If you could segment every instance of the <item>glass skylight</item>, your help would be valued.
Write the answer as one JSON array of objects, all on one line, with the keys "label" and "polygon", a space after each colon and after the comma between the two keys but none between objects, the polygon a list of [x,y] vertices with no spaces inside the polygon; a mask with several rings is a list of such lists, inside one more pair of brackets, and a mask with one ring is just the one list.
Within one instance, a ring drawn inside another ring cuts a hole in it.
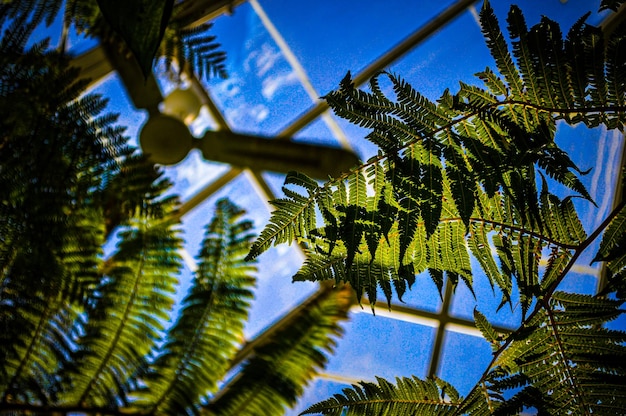
[{"label": "glass skylight", "polygon": [[[192,129],[197,136],[217,126],[216,117],[222,117],[232,131],[274,137],[317,105],[321,96],[336,88],[347,72],[359,73],[456,2],[360,1],[355,0],[303,2],[276,0],[250,0],[216,19],[212,30],[227,53],[228,79],[211,79],[203,84],[219,111],[218,116],[205,110]],[[492,355],[489,347],[472,325],[475,305],[493,322],[505,329],[520,321],[521,312],[514,295],[512,308],[508,304],[499,309],[501,297],[497,289],[492,297],[486,276],[475,276],[477,298],[461,283],[453,294],[448,284],[441,295],[429,277],[418,275],[416,285],[389,311],[384,303],[378,304],[375,316],[367,303],[353,308],[342,339],[322,376],[309,386],[301,402],[291,415],[359,380],[374,381],[374,377],[417,376],[437,375],[455,385],[464,395],[480,377]],[[207,197],[182,217],[187,264],[190,270],[216,199],[226,196],[249,213],[259,232],[270,216],[267,200],[280,197],[284,173],[234,171],[226,164],[203,160],[194,150],[181,164],[165,169],[183,203],[201,194]],[[456,92],[460,81],[476,83],[475,73],[494,66],[478,26],[476,6],[471,5],[451,22],[385,68],[401,76],[432,101],[438,99],[446,88]],[[559,126],[558,141],[582,170],[592,169],[583,179],[600,211],[588,211],[588,201],[578,200],[586,230],[592,229],[610,209],[622,150],[618,131]],[[318,286],[311,283],[291,283],[291,278],[303,261],[303,253],[295,246],[281,246],[262,255],[259,260],[258,285],[246,335],[250,341],[315,292]],[[292,138],[297,141],[351,148],[364,160],[377,150],[363,138],[367,132],[325,112],[295,131]],[[543,15],[559,22],[563,31],[587,11],[592,11],[589,22],[597,25],[604,16],[596,13],[600,1],[587,2],[548,0],[540,3],[517,1],[531,26]],[[110,98],[109,110],[121,113],[120,124],[128,126],[128,134],[134,138],[146,115],[132,108],[117,75],[110,75],[95,88]],[[593,294],[598,286],[599,265],[590,265],[591,258],[580,258],[576,269],[563,283],[563,287]],[[494,1],[493,6],[503,28],[510,1]],[[87,45],[75,39],[72,51],[84,52]],[[163,90],[173,87],[165,80],[161,80]]]}]

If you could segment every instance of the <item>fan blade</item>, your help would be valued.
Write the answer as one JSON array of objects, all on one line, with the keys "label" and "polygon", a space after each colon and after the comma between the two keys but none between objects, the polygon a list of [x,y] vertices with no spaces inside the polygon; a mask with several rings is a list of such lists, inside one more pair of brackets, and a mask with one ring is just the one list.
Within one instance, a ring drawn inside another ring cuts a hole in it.
[{"label": "fan blade", "polygon": [[208,131],[202,139],[196,141],[196,147],[200,149],[204,158],[241,167],[247,167],[253,170],[281,172],[298,171],[318,179],[328,179],[329,175],[335,177],[360,164],[359,159],[354,153],[346,149],[315,145],[222,131]]}]

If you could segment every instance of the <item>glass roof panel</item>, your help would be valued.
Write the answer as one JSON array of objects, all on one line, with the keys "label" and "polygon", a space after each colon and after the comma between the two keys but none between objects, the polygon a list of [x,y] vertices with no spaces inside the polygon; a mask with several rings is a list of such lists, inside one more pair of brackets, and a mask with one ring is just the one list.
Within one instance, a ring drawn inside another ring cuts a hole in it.
[{"label": "glass roof panel", "polygon": [[375,376],[381,376],[392,380],[397,376],[411,376],[426,377],[429,359],[435,334],[435,328],[381,316],[372,317],[370,310],[364,309],[363,312],[351,312],[349,321],[344,324],[345,333],[339,342],[334,355],[330,358],[325,373],[341,375],[357,380],[373,381]]},{"label": "glass roof panel", "polygon": [[356,0],[342,1],[323,0],[316,2],[315,7],[307,7],[306,12],[302,7],[302,3],[283,0],[262,2],[267,14],[301,61],[314,87],[321,95],[337,88],[338,83],[349,69],[354,74],[362,69],[423,24],[454,2],[449,0],[436,2],[408,2],[400,0],[364,3]]},{"label": "glass roof panel", "polygon": [[[473,321],[473,312],[475,307],[488,318],[492,324],[507,327],[515,327],[520,322],[521,316],[521,309],[519,306],[519,295],[516,289],[511,293],[511,304],[501,305],[502,297],[502,293],[497,287],[493,288],[485,274],[480,272],[474,274],[473,278],[474,290],[473,294],[463,282],[459,283],[452,301],[450,313],[454,316],[463,318]],[[472,261],[473,270],[480,271],[480,266],[474,261]]]},{"label": "glass roof panel", "polygon": [[406,55],[390,66],[390,70],[410,83],[414,88],[431,101],[436,101],[448,87],[452,93],[458,92],[460,80],[467,83],[472,83],[475,78],[474,74],[485,69],[487,65],[493,66],[492,59],[486,46],[477,21],[477,16],[469,10],[464,12],[458,17]]},{"label": "glass roof panel", "polygon": [[437,287],[427,273],[424,273],[417,276],[414,286],[403,295],[402,301],[402,305],[416,308],[422,310],[433,312],[436,312],[440,310],[442,303],[441,297]]},{"label": "glass roof panel", "polygon": [[234,131],[258,134],[268,136],[274,134],[278,127],[286,123],[297,115],[301,108],[305,108],[311,101],[302,87],[295,73],[250,5],[246,3],[238,8],[232,16],[222,16],[216,19],[212,33],[217,36],[223,48],[228,54],[226,64],[229,77],[225,80],[214,78],[205,82],[218,107],[222,109],[226,120]]},{"label": "glass roof panel", "polygon": [[437,376],[451,383],[463,397],[467,394],[480,378],[484,370],[491,360],[492,356],[491,349],[488,342],[481,337],[464,334],[453,331],[445,331],[444,344],[438,373]]}]

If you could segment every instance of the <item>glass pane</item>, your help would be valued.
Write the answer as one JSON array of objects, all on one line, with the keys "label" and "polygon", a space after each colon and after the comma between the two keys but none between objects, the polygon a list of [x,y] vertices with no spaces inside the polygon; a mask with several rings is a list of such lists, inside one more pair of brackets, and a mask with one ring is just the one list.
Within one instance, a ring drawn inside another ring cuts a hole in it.
[{"label": "glass pane", "polygon": [[359,380],[372,381],[378,376],[394,380],[396,376],[412,376],[425,377],[429,362],[435,332],[434,328],[379,316],[374,316],[364,309],[363,313],[351,313],[349,321],[344,324],[345,334],[339,342],[335,355],[331,358],[326,370],[330,375],[335,374]]},{"label": "glass pane", "polygon": [[276,133],[279,127],[297,115],[301,109],[310,105],[311,101],[300,84],[295,73],[248,3],[236,8],[236,13],[216,19],[212,33],[216,35],[227,54],[226,66],[229,76],[227,80],[211,79],[206,82],[209,92],[234,131],[270,136]]},{"label": "glass pane", "polygon": [[315,89],[322,95],[337,88],[339,82],[349,70],[354,74],[361,70],[430,19],[448,6],[453,1],[431,2],[408,2],[400,0],[364,3],[354,0],[338,2],[329,0],[317,1],[315,7],[304,9],[301,2],[283,1],[263,2],[267,13],[303,65]]},{"label": "glass pane", "polygon": [[461,395],[465,396],[480,378],[492,358],[491,349],[487,341],[480,337],[468,335],[446,330],[441,358],[438,372],[438,376],[442,379],[450,383],[458,390]]},{"label": "glass pane", "polygon": [[346,388],[351,387],[352,382],[341,383],[336,381],[329,380],[321,378],[318,378],[312,382],[309,386],[307,386],[303,394],[294,408],[286,411],[285,416],[296,416],[298,415],[312,405],[319,402],[330,398],[335,394],[341,394],[343,389]]}]

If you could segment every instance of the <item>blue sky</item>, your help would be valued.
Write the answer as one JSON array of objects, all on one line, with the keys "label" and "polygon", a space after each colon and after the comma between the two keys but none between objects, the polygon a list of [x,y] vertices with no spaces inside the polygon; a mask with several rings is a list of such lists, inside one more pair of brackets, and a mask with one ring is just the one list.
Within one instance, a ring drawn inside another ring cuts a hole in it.
[{"label": "blue sky", "polygon": [[[227,54],[228,79],[211,79],[205,85],[233,131],[269,136],[275,135],[314,104],[316,98],[336,88],[348,70],[355,74],[454,2],[449,0],[434,2],[391,0],[387,1],[327,0],[304,2],[281,0],[258,0],[238,6],[231,15],[217,18],[212,31]],[[345,325],[346,334],[325,372],[329,376],[310,385],[299,409],[341,390],[347,380],[373,380],[374,376],[425,376],[435,334],[435,327],[382,316],[374,316],[366,309],[354,311],[350,322]],[[470,83],[478,81],[472,75],[493,64],[478,27],[476,9],[470,9],[446,27],[390,66],[389,70],[400,75],[428,98],[436,100],[446,88],[456,92],[459,80]],[[585,201],[577,201],[588,231],[609,211],[621,140],[614,133],[600,130],[590,131],[583,126],[560,126],[558,140],[582,169],[594,168],[583,180],[599,206],[592,211]],[[295,247],[281,246],[260,257],[256,299],[246,331],[252,337],[314,291],[316,285],[303,283],[291,284],[291,277],[302,261],[302,256]],[[259,231],[270,216],[266,197],[248,174],[242,174],[184,218],[187,254],[192,258],[198,250],[204,224],[210,219],[214,202],[224,195],[251,212]],[[439,375],[458,387],[465,394],[482,373],[491,353],[487,343],[473,335],[452,330],[446,332]],[[364,160],[377,150],[364,140],[365,131],[333,116],[312,123],[296,135],[297,140],[353,148]],[[227,171],[229,166],[203,160],[196,151],[180,164],[166,169],[183,201]],[[530,27],[545,15],[561,23],[563,32],[586,11],[596,11],[600,1],[518,0]],[[96,90],[111,98],[110,110],[121,113],[120,123],[129,127],[128,134],[135,137],[146,115],[133,110],[118,79],[113,75],[98,86]],[[414,290],[406,295],[406,304],[434,312],[442,305],[434,284],[428,278],[420,276]],[[564,288],[593,292],[597,270],[589,266],[589,258],[583,258],[577,270],[564,283]],[[495,313],[500,296],[492,298],[480,290],[479,303],[483,311],[502,325],[519,320],[519,308]],[[470,319],[476,302],[466,288],[460,285],[449,312],[456,316]],[[200,137],[204,130],[214,128],[215,124],[205,108],[191,128]],[[493,0],[493,5],[503,28],[510,1]],[[265,173],[264,177],[272,190],[279,196],[283,175]],[[70,49],[78,53],[89,45],[76,41]],[[476,284],[481,288],[488,288],[486,278],[477,275]],[[602,16],[593,13],[588,22],[597,24]],[[162,87],[165,93],[173,87],[163,80]],[[271,24],[278,33],[273,36]]]}]

